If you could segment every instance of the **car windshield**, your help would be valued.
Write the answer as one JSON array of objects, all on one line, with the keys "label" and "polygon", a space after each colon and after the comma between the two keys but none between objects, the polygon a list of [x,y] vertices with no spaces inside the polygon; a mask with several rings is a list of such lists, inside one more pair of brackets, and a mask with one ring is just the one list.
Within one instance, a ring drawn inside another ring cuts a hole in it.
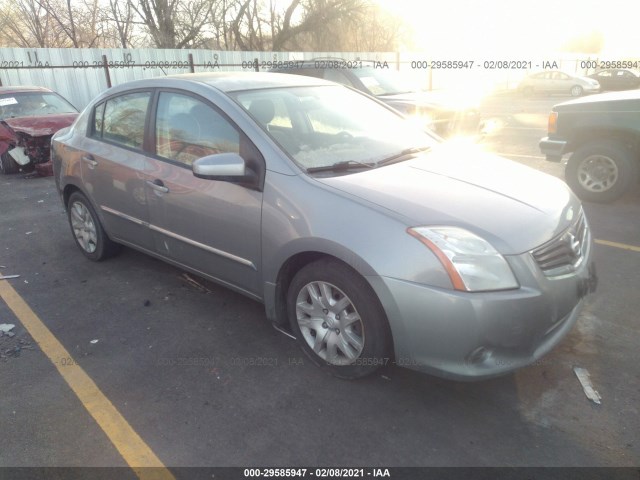
[{"label": "car windshield", "polygon": [[0,119],[31,116],[41,116],[50,114],[77,113],[77,110],[71,104],[55,93],[49,92],[20,92],[0,95]]},{"label": "car windshield", "polygon": [[416,84],[406,77],[393,70],[378,68],[367,67],[365,68],[350,70],[354,75],[358,77],[365,87],[375,96],[392,95],[418,91],[422,90]]},{"label": "car windshield", "polygon": [[374,166],[391,157],[397,158],[403,152],[413,152],[426,149],[437,144],[437,140],[384,106],[361,94],[341,86],[316,86],[312,87],[293,87],[235,92],[231,94],[236,100],[264,129],[298,165],[307,170],[316,171],[320,168],[338,164],[342,165],[341,171],[347,170],[343,166],[350,165],[361,167]]}]

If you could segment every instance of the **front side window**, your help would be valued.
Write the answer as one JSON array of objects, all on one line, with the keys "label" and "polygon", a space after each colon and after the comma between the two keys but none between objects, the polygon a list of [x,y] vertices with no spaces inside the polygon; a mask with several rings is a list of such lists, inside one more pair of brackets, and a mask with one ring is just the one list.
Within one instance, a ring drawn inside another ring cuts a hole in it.
[{"label": "front side window", "polygon": [[96,108],[95,121],[95,136],[122,145],[142,150],[144,139],[145,123],[151,92],[136,92],[115,97],[107,100],[102,111],[100,106]]},{"label": "front side window", "polygon": [[196,159],[209,155],[221,153],[239,153],[240,147],[240,134],[232,124],[212,107],[191,96],[170,92],[161,92],[159,98],[156,121],[156,153],[161,157],[187,165],[191,165]]}]

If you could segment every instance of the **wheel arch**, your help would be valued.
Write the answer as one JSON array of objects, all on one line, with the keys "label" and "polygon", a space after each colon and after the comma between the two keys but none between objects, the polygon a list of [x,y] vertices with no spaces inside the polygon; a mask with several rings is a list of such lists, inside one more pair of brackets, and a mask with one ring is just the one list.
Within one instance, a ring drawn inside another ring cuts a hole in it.
[{"label": "wheel arch", "polygon": [[62,195],[62,199],[65,209],[67,208],[69,200],[72,194],[77,191],[81,193],[86,197],[86,193],[78,186],[74,184],[70,183],[63,188]]},{"label": "wheel arch", "polygon": [[[268,315],[271,321],[275,323],[281,328],[289,331],[289,324],[287,316],[287,294],[290,284],[297,272],[306,266],[317,261],[325,259],[337,262],[350,269],[365,280],[380,311],[384,316],[386,320],[390,352],[391,356],[395,359],[395,352],[393,334],[386,310],[382,304],[373,286],[367,278],[367,274],[374,272],[372,267],[367,264],[363,265],[364,260],[355,254],[345,257],[324,251],[314,250],[307,250],[297,252],[286,259],[279,268],[276,278],[273,294],[273,315]],[[269,307],[269,302],[265,298],[265,306]],[[354,262],[356,258],[360,260]]]},{"label": "wheel arch", "polygon": [[602,128],[595,127],[581,130],[569,143],[569,151],[573,152],[587,145],[607,142],[608,143],[617,143],[624,148],[630,151],[634,156],[636,161],[640,160],[640,133],[636,131],[610,128]]},{"label": "wheel arch", "polygon": [[[277,267],[265,273],[265,284],[274,286],[270,292],[265,291],[265,304],[271,320],[282,325],[287,324],[286,311],[286,293],[292,279],[298,271],[307,265],[323,258],[332,259],[345,265],[364,278],[376,274],[372,266],[358,255],[339,244],[329,240],[313,239],[299,239],[287,248],[288,254],[281,256],[281,260],[276,263]],[[274,312],[269,312],[271,306]],[[278,258],[277,254],[271,258]]]},{"label": "wheel arch", "polygon": [[[61,195],[65,210],[68,208],[68,203],[70,198],[72,194],[76,192],[80,192],[87,200],[93,208],[99,220],[104,227],[105,223],[105,220],[103,216],[103,210],[97,206],[91,197],[85,190],[75,183],[69,182],[64,186],[62,190]],[[115,241],[112,237],[109,232],[105,230],[106,235],[113,241]]]}]

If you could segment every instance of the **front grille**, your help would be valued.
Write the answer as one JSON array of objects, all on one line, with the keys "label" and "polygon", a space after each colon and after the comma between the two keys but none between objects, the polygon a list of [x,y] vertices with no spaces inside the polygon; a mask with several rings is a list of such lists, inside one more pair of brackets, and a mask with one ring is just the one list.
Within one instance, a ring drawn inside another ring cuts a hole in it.
[{"label": "front grille", "polygon": [[589,236],[588,226],[583,212],[581,211],[576,222],[562,234],[531,252],[533,257],[540,268],[546,276],[552,276],[564,274],[572,271],[580,265],[584,259],[585,251],[588,248]]}]

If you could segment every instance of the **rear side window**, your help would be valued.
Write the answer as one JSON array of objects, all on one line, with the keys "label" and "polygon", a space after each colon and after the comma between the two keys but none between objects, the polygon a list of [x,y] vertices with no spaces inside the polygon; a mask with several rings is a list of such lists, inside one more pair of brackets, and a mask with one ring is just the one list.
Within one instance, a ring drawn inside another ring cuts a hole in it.
[{"label": "rear side window", "polygon": [[94,137],[99,138],[125,146],[137,149],[142,149],[144,140],[145,121],[151,96],[151,92],[137,92],[112,98],[96,107],[94,122]]}]

